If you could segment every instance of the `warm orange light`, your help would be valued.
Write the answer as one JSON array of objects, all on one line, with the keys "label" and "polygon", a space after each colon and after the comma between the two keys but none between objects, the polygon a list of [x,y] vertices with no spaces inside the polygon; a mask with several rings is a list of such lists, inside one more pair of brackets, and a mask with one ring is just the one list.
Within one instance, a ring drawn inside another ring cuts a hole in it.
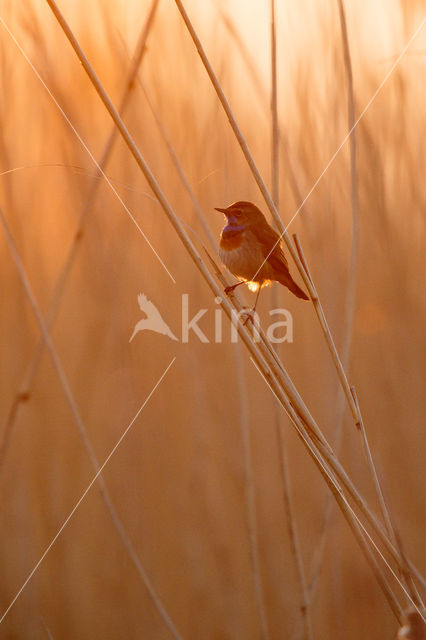
[{"label": "warm orange light", "polygon": [[[247,281],[248,289],[252,292],[257,292],[259,288],[259,282]],[[269,280],[265,280],[262,286],[265,287],[265,286],[269,286],[273,283]]]}]

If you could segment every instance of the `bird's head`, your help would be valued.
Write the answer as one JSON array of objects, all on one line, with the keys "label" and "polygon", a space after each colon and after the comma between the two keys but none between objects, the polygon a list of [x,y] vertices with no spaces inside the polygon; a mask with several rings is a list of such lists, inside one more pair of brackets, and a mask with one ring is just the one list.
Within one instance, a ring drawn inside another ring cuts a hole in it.
[{"label": "bird's head", "polygon": [[225,208],[214,208],[218,211],[224,213],[229,223],[240,225],[247,225],[252,224],[264,219],[264,216],[257,206],[250,202],[246,201],[238,201]]}]

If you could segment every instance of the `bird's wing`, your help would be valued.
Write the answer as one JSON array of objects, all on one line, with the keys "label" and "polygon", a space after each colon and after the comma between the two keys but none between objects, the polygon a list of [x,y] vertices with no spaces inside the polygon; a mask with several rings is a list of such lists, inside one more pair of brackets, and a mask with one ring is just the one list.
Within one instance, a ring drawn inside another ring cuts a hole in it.
[{"label": "bird's wing", "polygon": [[265,220],[265,224],[259,225],[253,225],[251,229],[261,246],[264,256],[274,269],[279,271],[286,270],[288,271],[288,262],[282,250],[280,237],[274,229],[268,225]]}]

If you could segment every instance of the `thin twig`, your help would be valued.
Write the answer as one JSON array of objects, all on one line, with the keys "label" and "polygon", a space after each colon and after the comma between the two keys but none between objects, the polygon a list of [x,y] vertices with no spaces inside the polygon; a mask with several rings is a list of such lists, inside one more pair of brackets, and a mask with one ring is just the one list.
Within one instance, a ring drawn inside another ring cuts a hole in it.
[{"label": "thin twig", "polygon": [[[262,634],[266,640],[269,636],[268,626],[264,600],[263,584],[261,577],[256,508],[251,451],[251,441],[247,407],[247,395],[245,391],[245,378],[241,351],[237,348],[235,355],[237,378],[239,388],[240,408],[239,414],[244,454],[245,483],[246,491],[247,519],[248,523],[250,546],[250,554],[252,565],[254,587]],[[205,219],[199,202],[190,184],[183,167],[171,142],[162,120],[150,96],[147,88],[139,74],[137,80],[154,118],[160,133],[167,147],[170,156],[183,185],[189,196],[194,209],[212,248],[217,252],[217,243]]]},{"label": "thin twig", "polygon": [[[311,570],[311,577],[308,590],[309,594],[308,598],[311,603],[313,599],[318,582],[322,564],[328,525],[330,520],[333,503],[327,498],[322,524],[320,530],[319,539]],[[297,234],[293,234],[295,245],[302,263],[310,280],[313,281],[300,241]],[[359,419],[356,425],[357,429],[361,429],[362,418],[358,404],[357,404]],[[423,583],[423,577],[416,571],[414,567],[410,564],[411,569],[413,570],[417,578]],[[390,539],[395,549],[397,547],[393,535]],[[355,396],[353,401],[357,402]],[[402,560],[401,555],[399,560]]]},{"label": "thin twig", "polygon": [[300,259],[307,276],[313,284],[313,280],[307,263],[301,244],[301,243],[296,233],[295,232],[292,236]]},{"label": "thin twig", "polygon": [[188,194],[194,209],[212,248],[217,251],[217,243],[206,221],[202,211],[201,206],[190,184],[185,172],[174,148],[171,142],[168,134],[158,112],[153,103],[146,86],[139,74],[138,77],[138,83],[143,93],[149,107],[155,120],[160,133],[167,147],[169,154],[176,169],[180,179],[184,187]]},{"label": "thin twig", "polygon": [[277,78],[277,62],[276,39],[275,1],[276,0],[270,0],[271,14],[271,114],[272,120],[271,143],[271,163],[272,185],[272,197],[277,210],[279,212],[279,136],[278,113]]},{"label": "thin twig", "polygon": [[[262,634],[265,639],[269,637],[268,625],[264,601],[263,585],[261,577],[259,551],[256,508],[251,451],[251,441],[247,407],[247,395],[245,391],[245,377],[243,369],[243,361],[241,352],[238,348],[234,352],[239,389],[240,409],[239,413],[244,455],[245,480],[248,528],[249,528],[250,554],[252,565],[254,587]],[[205,219],[199,202],[190,184],[183,167],[171,142],[162,120],[148,92],[146,85],[138,74],[138,82],[158,127],[160,134],[166,145],[170,156],[183,185],[189,196],[197,216],[204,230],[212,248],[217,252],[217,243]]]},{"label": "thin twig", "polygon": [[355,513],[345,497],[339,481],[360,510],[373,530],[397,564],[400,560],[398,550],[394,547],[381,526],[335,456],[318,426],[312,419],[303,404],[298,401],[298,394],[293,392],[294,384],[285,386],[283,373],[267,349],[260,350],[240,318],[235,319],[232,306],[217,285],[170,205],[111,101],[93,70],[71,30],[53,0],[46,0],[79,58],[104,104],[116,124],[124,140],[156,196],[170,222],[214,295],[222,297],[222,307],[229,319],[237,325],[238,333],[265,377],[285,408],[302,424],[300,415],[304,416],[307,437],[314,439],[305,443],[311,453],[311,447],[315,447],[313,458],[323,474],[326,481],[334,492],[345,517],[355,518]]},{"label": "thin twig", "polygon": [[96,481],[105,505],[123,545],[127,552],[163,621],[172,635],[177,640],[182,640],[156,592],[137,554],[113,504],[103,478],[100,472],[100,466],[79,411],[68,380],[50,336],[21,259],[8,224],[3,212],[0,207],[0,220],[4,230],[8,246],[16,266],[28,300],[35,316],[64,393],[96,477]]},{"label": "thin twig", "polygon": [[[193,41],[214,88],[225,111],[231,126],[257,183],[276,222],[282,228],[282,223],[277,210],[262,179],[232,112],[193,26],[186,12],[181,0],[174,0]],[[359,415],[351,393],[350,388],[343,365],[337,351],[317,293],[313,284],[306,273],[296,251],[291,242],[285,229],[282,229],[283,237],[305,283],[309,291],[324,334],[335,365],[356,425],[359,421]]]},{"label": "thin twig", "polygon": [[[345,517],[354,520],[351,508],[350,513],[346,513],[348,505],[341,489],[338,488],[336,477],[343,481],[345,487],[354,498],[356,493],[348,478],[339,464],[333,457],[329,459],[329,452],[322,440],[317,438],[316,431],[310,431],[306,421],[307,414],[311,420],[310,414],[303,411],[300,406],[295,410],[298,398],[294,396],[292,402],[288,402],[288,398],[286,397],[287,402],[280,401],[287,413],[290,412],[293,417],[293,424],[315,463],[316,463],[339,505]],[[374,529],[384,543],[396,561],[398,559],[392,551],[392,547],[383,537],[383,532],[376,520],[366,513],[363,505],[356,498],[356,503],[372,525]],[[210,255],[206,252],[218,278],[225,288],[227,285],[227,281],[220,269]],[[240,302],[233,291],[229,296],[237,310],[240,311]],[[281,380],[287,392],[292,392],[291,381],[287,384],[284,376]],[[370,550],[364,549],[364,555],[372,557],[371,564],[375,567],[375,560]],[[350,526],[355,535],[359,528],[357,519]],[[263,351],[265,356],[271,358],[275,353],[272,349]],[[279,375],[269,358],[268,362],[275,374]],[[387,582],[383,579],[378,581],[382,589]],[[273,391],[270,377],[264,376],[267,382]],[[319,442],[322,448],[322,457],[316,446]],[[357,538],[360,545],[365,546],[365,540]],[[280,367],[280,374],[287,375],[283,367]],[[262,341],[266,340],[259,328]],[[311,441],[308,445],[306,439],[310,437]],[[386,598],[392,597],[385,593]],[[386,590],[391,591],[389,586]]]},{"label": "thin twig", "polygon": [[[384,522],[388,532],[389,537],[396,543],[396,539],[395,534],[390,517],[388,509],[386,504],[373,459],[361,413],[360,411],[360,422],[358,426],[358,430],[361,436],[363,448],[367,462],[373,481],[378,499]],[[355,387],[352,386],[351,389],[354,399],[359,408],[359,405]]]},{"label": "thin twig", "polygon": [[266,639],[270,638],[268,621],[265,603],[265,597],[260,564],[259,541],[256,502],[255,485],[253,469],[251,436],[247,402],[246,378],[243,366],[243,361],[241,351],[241,345],[235,345],[237,380],[240,402],[239,418],[243,445],[245,480],[245,490],[248,526],[250,543],[250,553],[257,610],[258,610],[261,633],[262,638]]},{"label": "thin twig", "polygon": [[[253,59],[251,51],[244,41],[234,23],[228,15],[223,10],[219,9],[224,24],[234,42],[251,78],[253,85],[263,105],[267,107],[268,97],[268,93],[266,87]],[[288,140],[282,128],[279,132],[278,139],[284,155],[286,166],[286,173],[293,195],[294,199],[298,206],[298,211],[301,213],[307,211],[307,206],[301,193],[297,180],[291,157],[290,157]]]},{"label": "thin twig", "polygon": [[352,65],[343,0],[338,1],[344,59],[347,81],[348,103],[348,119],[347,123],[349,134],[350,160],[351,182],[350,180],[351,191],[352,233],[350,258],[348,271],[349,275],[346,297],[345,325],[345,335],[342,350],[342,361],[345,368],[349,366],[350,351],[352,339],[354,314],[355,310],[359,236],[359,206],[358,183],[357,155],[355,121],[355,104]]},{"label": "thin twig", "polygon": [[250,74],[254,86],[258,95],[262,100],[266,100],[267,93],[267,89],[262,76],[256,67],[250,54],[250,51],[244,42],[230,17],[220,7],[219,11],[224,24],[236,44],[242,58]]},{"label": "thin twig", "polygon": [[[351,509],[343,493],[340,489],[335,476],[331,474],[323,463],[320,458],[320,452],[312,444],[309,440],[308,434],[303,424],[291,405],[286,407],[282,405],[292,423],[295,427],[298,435],[302,441],[307,447],[309,453],[314,461],[317,460],[317,466],[321,474],[329,487],[353,533],[388,602],[397,619],[401,622],[402,616],[402,609],[375,558],[373,548],[377,553],[377,548],[375,545],[371,546],[371,540],[367,535],[366,529],[362,527],[359,519]],[[268,384],[273,392],[277,399],[279,399],[270,385]]]},{"label": "thin twig", "polygon": [[[235,134],[257,183],[277,224],[282,225],[279,215],[258,171],[225,97],[193,27],[180,0],[175,0],[176,3],[214,87],[227,115],[228,119]],[[282,235],[311,295],[313,303],[335,365],[356,425],[359,421],[356,405],[353,400],[345,371],[337,351],[322,308],[318,296],[305,272],[291,243],[285,229],[282,229]],[[375,529],[379,533],[378,524],[375,521]],[[421,575],[416,571],[417,578],[422,579]],[[383,541],[383,531],[381,535]],[[395,547],[391,546],[395,552]]]},{"label": "thin twig", "polygon": [[[79,216],[77,228],[72,239],[70,248],[61,271],[56,282],[46,318],[46,325],[49,331],[52,327],[57,316],[65,287],[80,246],[88,214],[92,209],[101,184],[101,178],[111,156],[118,134],[117,128],[113,125],[105,146],[88,196]],[[35,378],[45,347],[45,341],[41,338],[36,346],[34,354],[28,364],[17,392],[12,402],[0,440],[0,470],[3,466],[3,463],[21,406],[30,399]],[[159,0],[152,0],[150,10],[140,33],[126,82],[119,109],[120,115],[124,114],[129,103],[139,69],[146,51],[146,43],[153,24]]]},{"label": "thin twig", "polygon": [[[298,532],[292,502],[289,467],[287,457],[287,451],[282,423],[283,415],[278,404],[274,404],[275,416],[275,426],[278,442],[278,451],[285,517],[290,541],[290,547],[294,561],[299,588],[299,608],[302,621],[305,640],[313,640],[310,604],[308,598],[306,580]],[[278,116],[277,69],[277,46],[276,23],[275,0],[271,0],[270,4],[271,10],[271,118],[272,122],[271,133],[271,154],[272,196],[276,207],[279,212],[280,185],[279,176],[279,142],[280,134]],[[274,287],[272,292],[273,306],[278,307],[278,288]]]},{"label": "thin twig", "polygon": [[[379,479],[373,458],[362,416],[360,409],[359,411],[360,419],[359,430],[366,459],[373,481],[383,518],[388,532],[389,537],[393,542],[395,546],[399,549],[402,560],[401,571],[401,577],[414,602],[420,607],[424,608],[424,603],[416,587],[408,565],[406,560],[401,541],[393,525],[392,521]],[[351,388],[354,399],[359,409],[359,404],[356,392],[355,387]]]},{"label": "thin twig", "polygon": [[[348,110],[347,127],[349,132],[350,158],[350,168],[351,216],[352,222],[351,245],[346,294],[344,332],[342,351],[342,364],[345,370],[349,369],[350,349],[353,337],[353,322],[354,316],[357,273],[357,264],[359,237],[359,209],[357,167],[355,120],[355,105],[352,66],[343,0],[337,0],[338,4],[342,39],[343,56],[347,82],[347,96]],[[332,502],[331,497],[327,496],[319,538],[317,552],[314,558],[310,594],[310,601],[313,599],[324,559],[325,541],[328,531],[332,510]],[[340,450],[344,415],[344,396],[343,391],[340,386],[337,391],[336,408],[336,422],[334,430],[333,443],[338,454]],[[360,411],[357,404],[358,416],[355,420],[355,424],[358,428],[361,421]],[[299,255],[303,252],[297,240],[297,248]],[[304,258],[303,263],[307,269],[306,261]]]},{"label": "thin twig", "polygon": [[283,498],[285,509],[290,545],[295,564],[300,590],[300,605],[299,605],[302,622],[304,629],[304,636],[307,638],[313,638],[313,634],[311,618],[311,610],[302,555],[299,535],[293,507],[291,491],[291,485],[284,430],[278,422],[279,438],[279,453],[282,482]]},{"label": "thin twig", "polygon": [[[410,594],[411,601],[414,603],[415,609],[422,611],[422,617],[426,612],[425,604],[414,581],[412,572],[409,565],[399,533],[396,527],[393,524],[393,529],[395,536],[397,545],[403,561],[402,564],[402,573],[405,579],[405,583]],[[424,618],[424,622],[426,623],[426,618]],[[410,603],[407,607],[410,608]]]},{"label": "thin twig", "polygon": [[230,124],[255,180],[278,227],[290,253],[309,292],[318,318],[326,340],[349,406],[355,421],[358,420],[357,412],[343,365],[336,348],[321,304],[316,291],[306,274],[286,230],[283,225],[276,207],[259,172],[243,135],[237,123],[232,111],[199,39],[181,0],[174,0],[183,19],[213,86],[224,109]]}]

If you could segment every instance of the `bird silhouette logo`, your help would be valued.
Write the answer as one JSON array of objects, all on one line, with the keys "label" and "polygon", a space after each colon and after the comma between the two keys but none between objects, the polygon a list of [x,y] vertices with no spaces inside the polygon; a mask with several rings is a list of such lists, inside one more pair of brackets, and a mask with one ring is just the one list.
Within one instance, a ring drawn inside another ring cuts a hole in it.
[{"label": "bird silhouette logo", "polygon": [[141,292],[138,296],[138,303],[141,310],[147,317],[140,320],[136,324],[132,335],[129,341],[129,344],[139,331],[148,330],[164,335],[166,335],[174,341],[178,341],[178,338],[173,333],[162,317],[155,305],[143,294]]}]

